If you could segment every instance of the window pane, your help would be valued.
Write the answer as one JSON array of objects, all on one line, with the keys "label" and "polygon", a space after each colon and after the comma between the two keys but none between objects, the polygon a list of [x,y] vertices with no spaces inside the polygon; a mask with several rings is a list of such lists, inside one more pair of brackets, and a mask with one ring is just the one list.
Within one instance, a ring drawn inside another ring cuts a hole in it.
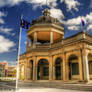
[{"label": "window pane", "polygon": [[61,76],[61,68],[62,67],[58,66],[56,68],[56,76]]},{"label": "window pane", "polygon": [[72,75],[78,75],[79,74],[79,70],[78,63],[72,63]]},{"label": "window pane", "polygon": [[92,74],[92,61],[89,61],[89,74]]},{"label": "window pane", "polygon": [[43,76],[49,76],[49,67],[43,67]]}]

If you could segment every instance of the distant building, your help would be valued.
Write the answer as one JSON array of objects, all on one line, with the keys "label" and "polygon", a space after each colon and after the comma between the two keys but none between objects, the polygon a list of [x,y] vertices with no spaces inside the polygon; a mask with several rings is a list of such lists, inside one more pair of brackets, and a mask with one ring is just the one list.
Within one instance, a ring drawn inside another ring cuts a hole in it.
[{"label": "distant building", "polygon": [[4,77],[5,75],[5,65],[1,64],[0,65],[0,77]]},{"label": "distant building", "polygon": [[8,77],[16,77],[16,67],[14,66],[8,66]]},{"label": "distant building", "polygon": [[0,77],[7,77],[8,69],[8,64],[5,62],[0,62]]}]

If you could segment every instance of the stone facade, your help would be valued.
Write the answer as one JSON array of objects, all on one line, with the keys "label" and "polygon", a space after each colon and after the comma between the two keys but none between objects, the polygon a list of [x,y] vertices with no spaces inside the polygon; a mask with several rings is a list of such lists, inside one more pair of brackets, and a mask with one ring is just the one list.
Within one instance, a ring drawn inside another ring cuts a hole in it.
[{"label": "stone facade", "polygon": [[[20,55],[19,64],[19,79],[22,80],[29,80],[33,81],[44,80],[50,81],[59,80],[68,81],[72,80],[85,81],[89,82],[92,78],[92,40],[92,36],[91,36],[84,32],[81,32],[73,36],[66,38],[64,38],[64,36],[65,32],[63,27],[57,24],[57,21],[56,24],[52,22],[53,23],[45,22],[40,23],[37,20],[41,20],[39,21],[41,22],[42,16],[41,19],[38,18],[36,21],[37,23],[32,24],[32,25],[27,32],[27,44],[26,51],[24,54]],[[49,14],[44,14],[45,18],[48,18]],[[29,40],[30,38],[31,42],[30,44]],[[51,22],[51,20],[49,21]]]}]

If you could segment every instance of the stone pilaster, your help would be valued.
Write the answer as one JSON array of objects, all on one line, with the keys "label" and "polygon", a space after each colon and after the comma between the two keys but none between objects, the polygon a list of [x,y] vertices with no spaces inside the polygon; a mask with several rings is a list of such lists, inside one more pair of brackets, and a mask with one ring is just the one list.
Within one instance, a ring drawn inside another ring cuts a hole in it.
[{"label": "stone pilaster", "polygon": [[[69,65],[68,61],[65,61],[65,81],[68,81],[69,79]],[[66,58],[66,60],[67,60],[67,59]]]},{"label": "stone pilaster", "polygon": [[51,55],[50,59],[49,70],[49,80],[53,80],[53,57]]},{"label": "stone pilaster", "polygon": [[66,81],[66,57],[65,59],[66,54],[64,52],[63,57],[63,80]]},{"label": "stone pilaster", "polygon": [[19,70],[18,75],[18,79],[21,80],[21,65],[19,63],[19,65],[18,72]]},{"label": "stone pilaster", "polygon": [[33,64],[33,80],[36,80],[36,75],[37,77],[36,72],[36,57],[34,57]]},{"label": "stone pilaster", "polygon": [[55,77],[55,65],[53,65],[53,80],[57,79]]},{"label": "stone pilaster", "polygon": [[83,67],[82,56],[82,52],[80,48],[80,53],[78,58],[79,68],[79,76],[80,74],[79,78],[80,76],[79,80],[82,81],[83,81]]},{"label": "stone pilaster", "polygon": [[24,68],[24,80],[27,80],[27,75],[26,77],[27,73],[27,69],[25,68],[27,68],[25,63]]}]

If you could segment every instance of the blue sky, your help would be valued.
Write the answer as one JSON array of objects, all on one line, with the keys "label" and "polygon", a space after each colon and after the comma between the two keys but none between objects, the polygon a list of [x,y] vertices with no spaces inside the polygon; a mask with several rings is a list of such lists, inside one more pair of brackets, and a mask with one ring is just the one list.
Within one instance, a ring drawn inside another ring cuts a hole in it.
[{"label": "blue sky", "polygon": [[[0,61],[16,62],[17,56],[18,50],[17,52],[19,36],[20,24],[20,20],[21,14],[23,14],[23,18],[28,21],[30,22],[38,17],[42,15],[42,11],[46,8],[50,8],[49,9],[51,13],[51,17],[52,16],[59,19],[62,23],[64,25],[65,31],[66,32],[65,37],[67,37],[77,33],[78,32],[82,30],[81,23],[81,19],[83,19],[84,20],[86,24],[84,29],[90,34],[92,34],[92,0],[47,0],[48,2],[47,7],[46,4],[46,0],[0,0]],[[21,35],[22,33],[21,48],[21,53],[23,53],[25,52],[26,42],[26,31],[27,30],[23,29]]]}]

